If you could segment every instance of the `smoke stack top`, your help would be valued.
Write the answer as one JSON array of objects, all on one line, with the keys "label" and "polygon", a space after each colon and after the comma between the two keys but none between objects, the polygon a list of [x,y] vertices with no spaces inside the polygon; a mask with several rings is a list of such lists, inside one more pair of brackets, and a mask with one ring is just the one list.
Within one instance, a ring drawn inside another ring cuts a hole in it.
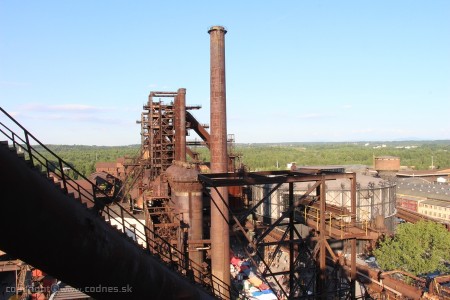
[{"label": "smoke stack top", "polygon": [[226,35],[227,31],[223,26],[215,25],[217,26],[211,26],[209,30],[208,29],[208,33],[212,33],[210,32],[215,31],[217,30],[219,31],[223,31],[224,35],[225,33]]}]

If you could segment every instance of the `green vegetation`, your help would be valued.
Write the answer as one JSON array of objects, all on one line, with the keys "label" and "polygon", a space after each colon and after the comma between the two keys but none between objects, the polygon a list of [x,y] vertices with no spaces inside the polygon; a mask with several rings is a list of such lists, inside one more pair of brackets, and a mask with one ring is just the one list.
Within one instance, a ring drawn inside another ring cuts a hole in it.
[{"label": "green vegetation", "polygon": [[[432,156],[434,166],[444,168],[450,167],[450,141],[441,141],[419,142],[415,141],[413,142],[384,142],[334,143],[294,143],[272,144],[237,144],[234,152],[242,155],[242,161],[251,171],[260,170],[273,170],[277,169],[277,162],[279,169],[286,169],[287,164],[291,162],[296,162],[297,166],[331,165],[336,164],[343,164],[347,165],[358,164],[372,166],[374,156],[380,156],[387,155],[400,157],[402,166],[412,166],[419,170],[423,170],[428,169],[431,164]],[[196,150],[205,161],[209,160],[208,150],[199,146]]]},{"label": "green vegetation", "polygon": [[450,233],[441,224],[427,221],[421,221],[415,224],[408,223],[400,224],[394,237],[387,237],[383,240],[379,242],[379,247],[373,252],[380,266],[383,270],[402,270],[417,275],[429,273],[438,270],[442,272],[449,272],[449,267],[444,262],[450,262]]},{"label": "green vegetation", "polygon": [[[359,164],[372,166],[374,156],[390,155],[400,157],[402,166],[413,166],[418,170],[430,168],[432,156],[436,167],[446,168],[450,167],[450,141],[434,141],[426,142],[411,141],[407,142],[371,142],[366,146],[366,142],[352,143],[292,143],[270,144],[236,144],[233,152],[242,155],[242,161],[251,171],[272,170],[281,169],[286,169],[287,163],[294,162],[299,166],[327,165],[340,164]],[[107,147],[103,146],[57,145],[48,145],[49,148],[85,175],[90,175],[95,169],[95,162],[114,161],[119,157],[124,156],[133,157],[139,153],[139,145]],[[194,151],[198,152],[202,161],[209,161],[209,151],[204,147],[194,147]]]},{"label": "green vegetation", "polygon": [[[69,164],[75,167],[82,174],[87,177],[95,171],[95,162],[111,162],[116,161],[117,158],[125,156],[130,157],[134,157],[138,155],[139,151],[139,145],[123,146],[95,146],[73,145],[45,145],[51,150]],[[50,160],[54,160],[50,154],[40,147],[35,147],[37,151],[45,155]],[[76,175],[73,175],[74,179],[78,179]]]}]

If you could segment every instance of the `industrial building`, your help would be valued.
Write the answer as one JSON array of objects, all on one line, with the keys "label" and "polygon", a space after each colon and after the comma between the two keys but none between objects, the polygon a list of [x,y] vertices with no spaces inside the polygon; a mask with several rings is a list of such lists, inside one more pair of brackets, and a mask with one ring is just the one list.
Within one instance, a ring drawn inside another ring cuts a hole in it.
[{"label": "industrial building", "polygon": [[[420,214],[437,221],[450,224],[450,187],[447,183],[439,182],[430,182],[421,177],[402,177],[398,179],[397,205],[398,206]],[[441,174],[436,178],[442,178]],[[436,180],[435,174],[433,176],[434,180]]]},{"label": "industrial building", "polygon": [[[123,159],[112,164],[98,164],[96,173],[87,178],[72,168],[80,179],[73,180],[67,171],[69,164],[57,156],[2,108],[0,156],[1,167],[9,171],[0,175],[0,187],[4,196],[0,213],[0,228],[8,228],[0,238],[0,249],[56,277],[96,299],[396,299],[421,299],[426,283],[417,278],[412,286],[366,263],[361,259],[365,245],[371,245],[382,235],[393,230],[395,223],[396,184],[392,181],[371,177],[342,166],[297,167],[282,171],[250,172],[239,164],[239,155],[232,151],[233,136],[227,133],[225,59],[225,27],[213,26],[208,31],[210,38],[210,125],[199,122],[191,111],[201,107],[188,105],[188,89],[180,88],[175,91],[151,91],[138,122],[141,127],[141,147],[139,155],[132,159]],[[380,171],[396,171],[398,160],[389,158],[380,158],[378,164]],[[207,147],[210,153],[210,162],[200,161],[192,146],[199,143]],[[201,142],[186,140],[189,130],[200,136]],[[29,230],[37,223],[42,234],[29,236]],[[448,293],[445,288],[429,291],[431,297]],[[36,144],[50,152],[50,158],[42,155]],[[125,293],[120,290],[91,287],[133,288]],[[18,210],[22,221],[11,225]],[[20,145],[23,153],[16,153]]]}]

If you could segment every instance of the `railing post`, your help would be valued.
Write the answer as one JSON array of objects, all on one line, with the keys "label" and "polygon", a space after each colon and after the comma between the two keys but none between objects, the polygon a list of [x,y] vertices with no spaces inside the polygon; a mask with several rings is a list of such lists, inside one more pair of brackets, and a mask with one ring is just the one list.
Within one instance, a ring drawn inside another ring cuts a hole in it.
[{"label": "railing post", "polygon": [[164,240],[162,241],[165,241],[168,246],[169,256],[169,258],[172,264],[173,261],[173,255],[171,249],[172,247],[169,242],[168,242]]},{"label": "railing post", "polygon": [[28,133],[29,132],[25,131],[24,130],[26,143],[27,149],[27,150],[32,167],[34,165],[33,160],[32,152],[31,150],[31,146],[29,142],[29,138]]},{"label": "railing post", "polygon": [[91,186],[92,184],[92,194],[94,203],[95,205],[97,200],[96,193],[96,185],[92,183]]},{"label": "railing post", "polygon": [[111,217],[110,213],[111,215],[110,211],[109,206],[105,206],[106,210],[106,214],[108,218],[108,222],[111,223]]},{"label": "railing post", "polygon": [[149,241],[149,237],[148,230],[147,226],[144,226],[144,231],[146,244],[147,250],[151,253],[150,245]]},{"label": "railing post", "polygon": [[[212,272],[209,272],[209,277],[212,291],[215,296],[217,296],[216,294],[216,290],[214,286],[214,282],[213,279],[214,279],[212,275]],[[220,288],[219,291],[220,293]]]},{"label": "railing post", "polygon": [[50,174],[49,167],[48,163],[49,165],[49,162],[46,158],[45,163],[47,177],[51,177],[49,176]]},{"label": "railing post", "polygon": [[121,220],[122,224],[123,233],[126,234],[125,225],[125,221],[123,209],[124,208],[120,207],[121,216]]},{"label": "railing post", "polygon": [[64,190],[67,195],[68,192],[67,185],[64,171],[63,167],[63,163],[61,158],[58,158],[60,170],[61,172],[61,178],[62,176]]},{"label": "railing post", "polygon": [[14,132],[11,132],[11,138],[13,147],[16,148],[15,136]]},{"label": "railing post", "polygon": [[82,198],[81,197],[81,193],[80,186],[81,185],[77,184],[78,197],[80,200],[80,202]]}]

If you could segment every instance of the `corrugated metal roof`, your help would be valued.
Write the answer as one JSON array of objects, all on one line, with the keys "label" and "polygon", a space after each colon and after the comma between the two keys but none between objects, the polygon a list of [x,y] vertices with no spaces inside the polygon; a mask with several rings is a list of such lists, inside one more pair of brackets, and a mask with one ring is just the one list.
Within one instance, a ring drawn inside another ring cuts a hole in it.
[{"label": "corrugated metal roof", "polygon": [[420,177],[429,176],[441,176],[450,175],[450,169],[440,170],[436,170],[403,170],[395,174],[398,176],[405,176],[412,177],[416,176]]},{"label": "corrugated metal roof", "polygon": [[450,201],[450,185],[444,184],[435,184],[427,182],[422,179],[418,178],[403,178],[398,180],[397,185],[397,193],[412,196],[425,198],[430,199]]}]

